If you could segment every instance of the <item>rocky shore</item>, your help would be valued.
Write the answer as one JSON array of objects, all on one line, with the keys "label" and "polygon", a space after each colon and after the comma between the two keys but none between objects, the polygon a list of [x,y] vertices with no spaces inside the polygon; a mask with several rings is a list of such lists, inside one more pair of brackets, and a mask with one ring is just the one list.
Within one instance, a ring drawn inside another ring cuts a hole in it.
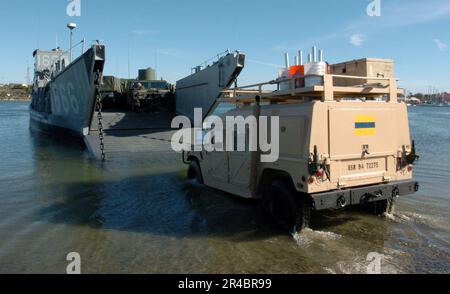
[{"label": "rocky shore", "polygon": [[31,87],[29,86],[17,85],[10,86],[4,85],[6,86],[0,86],[0,101],[30,101],[31,99]]}]

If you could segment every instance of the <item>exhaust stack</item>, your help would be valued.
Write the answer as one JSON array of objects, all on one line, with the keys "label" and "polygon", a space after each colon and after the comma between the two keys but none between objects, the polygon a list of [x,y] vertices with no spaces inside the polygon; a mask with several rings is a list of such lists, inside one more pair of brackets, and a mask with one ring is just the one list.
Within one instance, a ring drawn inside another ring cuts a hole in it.
[{"label": "exhaust stack", "polygon": [[303,63],[303,51],[301,50],[298,51],[299,65],[303,66],[301,65],[305,65]]},{"label": "exhaust stack", "polygon": [[285,55],[285,64],[286,68],[289,68],[290,66],[289,55],[287,52]]}]

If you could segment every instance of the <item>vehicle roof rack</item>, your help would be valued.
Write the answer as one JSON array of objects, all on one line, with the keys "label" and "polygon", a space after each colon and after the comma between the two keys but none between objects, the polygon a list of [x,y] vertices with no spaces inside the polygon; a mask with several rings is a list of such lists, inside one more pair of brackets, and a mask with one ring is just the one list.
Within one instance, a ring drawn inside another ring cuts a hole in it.
[{"label": "vehicle roof rack", "polygon": [[[364,98],[369,100],[378,98],[383,96],[387,96],[386,102],[398,102],[397,95],[405,90],[397,89],[397,79],[393,78],[375,77],[356,76],[329,74],[323,75],[323,85],[319,85],[306,87],[296,87],[296,83],[299,78],[280,79],[267,82],[234,88],[230,88],[222,91],[222,97],[218,100],[221,102],[249,104],[255,101],[255,96],[259,96],[263,101],[282,102],[300,102],[306,99],[313,99],[327,102],[345,99]],[[335,78],[343,79],[379,81],[381,84],[365,84],[353,86],[335,86],[334,83]],[[265,86],[278,85],[282,83],[290,83],[290,89],[286,90],[264,90]],[[381,82],[389,82],[382,86]]]}]

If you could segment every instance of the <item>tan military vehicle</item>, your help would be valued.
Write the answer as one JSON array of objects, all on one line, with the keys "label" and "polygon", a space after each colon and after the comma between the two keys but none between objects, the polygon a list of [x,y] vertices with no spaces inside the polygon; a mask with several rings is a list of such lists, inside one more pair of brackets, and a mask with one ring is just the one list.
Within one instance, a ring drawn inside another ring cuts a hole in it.
[{"label": "tan military vehicle", "polygon": [[[379,215],[392,212],[397,197],[418,192],[419,184],[413,180],[413,164],[418,158],[410,133],[406,104],[397,101],[398,92],[396,79],[389,77],[370,77],[372,83],[348,86],[334,86],[334,80],[359,79],[367,81],[369,77],[330,74],[325,74],[317,85],[297,87],[306,84],[295,79],[274,81],[267,83],[227,90],[209,115],[221,117],[254,116],[279,117],[279,156],[275,162],[261,162],[262,151],[222,152],[193,151],[184,153],[184,161],[189,164],[188,177],[204,185],[247,198],[261,199],[266,212],[280,225],[286,229],[298,231],[307,226],[312,211],[339,209],[351,206],[360,205]],[[290,89],[263,92],[263,86],[289,82]],[[373,80],[379,81],[378,86]]]}]

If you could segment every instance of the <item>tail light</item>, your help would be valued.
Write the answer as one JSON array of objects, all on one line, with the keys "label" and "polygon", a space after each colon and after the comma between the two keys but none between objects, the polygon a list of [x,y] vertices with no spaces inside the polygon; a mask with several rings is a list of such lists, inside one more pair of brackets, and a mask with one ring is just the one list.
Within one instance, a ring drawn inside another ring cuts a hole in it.
[{"label": "tail light", "polygon": [[325,173],[324,174],[324,170],[322,169],[321,169],[315,173],[315,177],[319,178],[323,178]]}]

